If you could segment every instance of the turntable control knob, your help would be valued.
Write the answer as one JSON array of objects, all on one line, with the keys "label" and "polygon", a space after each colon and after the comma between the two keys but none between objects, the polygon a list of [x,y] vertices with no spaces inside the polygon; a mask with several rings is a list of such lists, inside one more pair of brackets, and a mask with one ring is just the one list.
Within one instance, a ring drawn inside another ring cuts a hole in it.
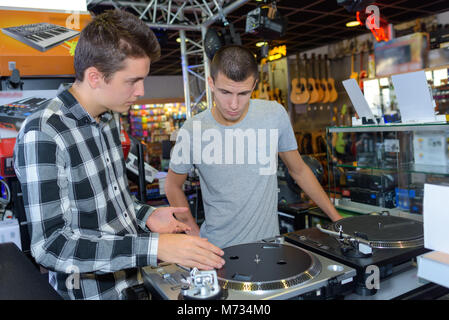
[{"label": "turntable control knob", "polygon": [[170,278],[171,275],[168,273],[164,273],[166,272],[160,274],[162,278],[163,279],[168,280],[166,279]]},{"label": "turntable control knob", "polygon": [[283,244],[284,242],[284,237],[280,236],[279,236],[275,238],[275,243]]},{"label": "turntable control knob", "polygon": [[181,290],[188,290],[190,287],[191,286],[187,283],[182,283],[181,286]]}]

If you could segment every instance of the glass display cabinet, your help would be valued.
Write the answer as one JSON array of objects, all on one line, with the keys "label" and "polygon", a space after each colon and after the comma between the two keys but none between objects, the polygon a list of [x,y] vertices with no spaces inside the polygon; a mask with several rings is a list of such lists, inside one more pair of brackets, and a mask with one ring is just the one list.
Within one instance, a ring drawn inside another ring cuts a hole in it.
[{"label": "glass display cabinet", "polygon": [[424,183],[441,184],[449,184],[449,124],[433,123],[408,125],[400,124],[394,124],[374,126],[330,127],[326,128],[328,147],[329,194],[337,209],[350,211],[365,214],[376,212],[388,211],[391,215],[402,216],[422,221]]}]

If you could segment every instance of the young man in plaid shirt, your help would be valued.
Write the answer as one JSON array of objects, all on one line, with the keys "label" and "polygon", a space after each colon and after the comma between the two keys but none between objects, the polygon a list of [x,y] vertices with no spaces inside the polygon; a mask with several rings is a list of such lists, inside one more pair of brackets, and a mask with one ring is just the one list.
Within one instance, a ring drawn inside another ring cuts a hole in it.
[{"label": "young man in plaid shirt", "polygon": [[203,269],[221,268],[224,263],[221,250],[202,238],[178,233],[189,230],[188,226],[175,219],[173,213],[184,213],[188,208],[154,208],[136,201],[130,194],[120,137],[120,113],[127,112],[136,99],[144,94],[143,80],[149,73],[150,63],[158,59],[160,54],[160,47],[152,31],[134,15],[118,10],[105,12],[94,18],[82,32],[76,49],[74,61],[76,81],[70,88],[59,93],[45,109],[30,116],[23,125],[18,135],[14,155],[15,170],[22,187],[25,209],[32,228],[31,241],[31,252],[36,261],[49,270],[49,281],[64,299],[120,299],[124,297],[123,290],[141,282],[140,268],[149,265],[157,265],[157,259]]}]

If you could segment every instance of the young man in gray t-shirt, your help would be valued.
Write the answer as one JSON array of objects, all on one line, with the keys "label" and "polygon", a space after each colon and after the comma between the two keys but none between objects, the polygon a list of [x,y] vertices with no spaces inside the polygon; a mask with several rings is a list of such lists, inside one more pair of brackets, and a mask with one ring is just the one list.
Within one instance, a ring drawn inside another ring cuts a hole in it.
[{"label": "young man in gray t-shirt", "polygon": [[274,236],[279,234],[277,215],[278,194],[277,187],[277,160],[278,154],[288,168],[291,175],[298,184],[334,222],[341,218],[311,171],[302,160],[297,150],[297,145],[288,115],[283,107],[275,101],[257,100],[250,100],[250,96],[256,85],[258,73],[257,64],[251,52],[240,46],[232,45],[220,49],[216,54],[211,64],[211,76],[208,80],[215,102],[213,109],[205,111],[186,121],[178,134],[177,142],[172,152],[169,170],[165,186],[166,194],[171,206],[188,207],[182,186],[190,170],[195,167],[199,174],[205,212],[205,220],[200,230],[190,212],[181,215],[177,214],[178,219],[190,226],[190,233],[204,237],[217,246],[222,247],[251,242]]}]

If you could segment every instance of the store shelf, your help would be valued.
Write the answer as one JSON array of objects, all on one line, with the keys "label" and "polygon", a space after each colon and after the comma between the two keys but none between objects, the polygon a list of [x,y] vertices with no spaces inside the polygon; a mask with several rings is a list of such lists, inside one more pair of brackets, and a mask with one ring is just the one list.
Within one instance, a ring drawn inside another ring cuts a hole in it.
[{"label": "store shelf", "polygon": [[415,173],[435,174],[447,176],[449,176],[449,167],[447,166],[428,165],[424,165],[414,164],[410,170],[408,171]]},{"label": "store shelf", "polygon": [[365,169],[374,171],[389,172],[398,172],[398,168],[401,173],[413,173],[434,174],[446,176],[449,176],[449,166],[425,165],[415,164],[405,165],[394,167],[384,167],[366,166],[362,166],[351,164],[337,164],[336,167],[354,169]]},{"label": "store shelf", "polygon": [[365,296],[353,293],[345,297],[346,300],[359,300],[382,301],[394,299],[426,285],[419,280],[417,276],[417,269],[412,262],[404,263],[404,264],[392,267],[393,271],[394,277],[386,277],[381,279],[380,286],[383,289],[378,291],[375,295],[369,296]]},{"label": "store shelf", "polygon": [[337,167],[341,168],[358,169],[367,169],[377,171],[388,171],[397,172],[397,167],[390,167],[392,168],[384,167],[365,166],[356,165],[352,164],[338,164],[334,166]]},{"label": "store shelf", "polygon": [[407,218],[422,222],[423,220],[422,215],[416,214],[411,213],[400,210],[396,208],[389,209],[382,207],[374,206],[366,204],[355,202],[348,199],[334,199],[334,206],[339,210],[343,210],[361,214],[370,214],[374,212],[379,213],[385,211],[389,212],[391,216],[395,216],[400,217]]},{"label": "store shelf", "polygon": [[445,130],[449,129],[449,124],[445,122],[432,122],[434,123],[406,124],[399,124],[377,125],[365,125],[361,126],[341,127],[328,127],[327,129],[328,133],[353,132],[370,132],[368,133],[377,132],[392,132],[415,131],[432,131]]},{"label": "store shelf", "polygon": [[442,252],[434,251],[430,252],[420,256],[418,256],[418,277],[449,288],[449,254]]},{"label": "store shelf", "polygon": [[[391,78],[391,76],[403,74],[410,72],[411,71],[406,71],[408,72],[391,73],[391,74],[379,76],[368,78],[363,79],[363,81],[378,80],[386,78]],[[426,68],[420,70],[422,70],[425,72],[438,70],[443,69],[448,69],[449,67],[449,65],[441,65],[439,66],[430,67]]]}]

